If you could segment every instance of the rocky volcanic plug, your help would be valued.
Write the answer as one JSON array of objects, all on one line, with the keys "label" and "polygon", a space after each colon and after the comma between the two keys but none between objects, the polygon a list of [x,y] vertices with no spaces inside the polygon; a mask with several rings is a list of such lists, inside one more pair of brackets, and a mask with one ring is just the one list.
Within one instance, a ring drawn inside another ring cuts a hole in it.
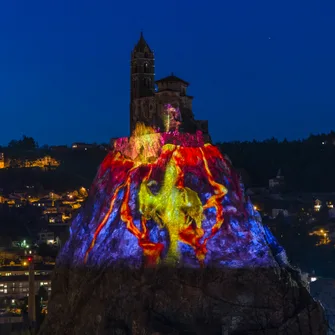
[{"label": "rocky volcanic plug", "polygon": [[101,165],[91,188],[89,198],[71,225],[69,239],[61,251],[56,264],[48,315],[39,334],[259,334],[327,334],[322,307],[311,298],[298,270],[292,268],[286,258],[285,251],[278,244],[268,228],[262,225],[260,216],[246,197],[239,177],[230,163],[214,145],[205,142],[201,132],[191,134],[172,131],[161,133],[139,124],[131,137],[118,139]]}]

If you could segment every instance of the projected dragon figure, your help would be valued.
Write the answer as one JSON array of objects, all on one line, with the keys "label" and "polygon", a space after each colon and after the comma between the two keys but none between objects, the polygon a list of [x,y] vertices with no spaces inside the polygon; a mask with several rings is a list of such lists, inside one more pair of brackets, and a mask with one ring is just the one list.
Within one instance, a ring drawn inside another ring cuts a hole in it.
[{"label": "projected dragon figure", "polygon": [[[218,148],[209,143],[205,143],[201,131],[194,134],[181,133],[173,122],[173,130],[160,133],[155,129],[138,124],[131,138],[118,139],[100,167],[91,189],[88,202],[73,222],[71,228],[71,236],[67,244],[75,243],[81,246],[71,262],[93,266],[104,263],[114,264],[118,262],[132,266],[142,266],[151,267],[160,264],[195,267],[212,266],[230,266],[237,267],[255,264],[263,266],[274,264],[274,257],[268,252],[270,244],[281,250],[270,232],[262,226],[259,215],[245,196],[238,176]],[[66,259],[66,246],[65,246],[60,257]],[[176,110],[171,107],[171,112],[177,120]]]},{"label": "projected dragon figure", "polygon": [[[116,144],[116,149],[108,163],[115,168],[122,166],[128,171],[121,184],[116,188],[110,203],[109,209],[96,230],[91,243],[85,254],[85,262],[89,256],[101,231],[115,207],[115,202],[122,190],[123,194],[121,209],[121,219],[129,231],[136,236],[145,256],[148,264],[157,264],[161,259],[161,254],[164,248],[163,243],[156,243],[150,240],[147,222],[152,219],[160,229],[166,228],[169,236],[169,244],[166,256],[163,261],[169,263],[179,262],[179,241],[192,247],[198,260],[202,264],[206,254],[206,244],[209,237],[204,238],[204,230],[201,223],[205,218],[204,210],[212,208],[216,210],[216,221],[212,228],[211,236],[221,227],[223,220],[223,208],[221,203],[228,190],[223,185],[215,181],[210,169],[206,153],[210,152],[210,159],[222,157],[218,150],[208,143],[202,147],[190,147],[172,144],[164,144],[164,136],[145,126],[138,125],[133,136],[129,140],[128,145],[120,142]],[[185,173],[189,169],[193,169],[196,176],[205,178],[212,189],[212,195],[208,197],[207,201],[203,204],[197,192],[189,187],[185,186]],[[134,214],[131,208],[130,197],[131,185],[140,181],[137,196],[137,207],[140,217],[141,225],[139,229],[135,223]],[[158,173],[163,173],[162,181],[156,180],[153,176]],[[102,163],[106,169],[107,162]]]}]

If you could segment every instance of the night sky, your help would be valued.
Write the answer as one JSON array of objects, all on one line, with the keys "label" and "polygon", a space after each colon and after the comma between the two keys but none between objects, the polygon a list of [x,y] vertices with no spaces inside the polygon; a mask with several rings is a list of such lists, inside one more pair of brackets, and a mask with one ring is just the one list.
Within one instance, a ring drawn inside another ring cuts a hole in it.
[{"label": "night sky", "polygon": [[188,93],[195,97],[193,108],[196,118],[209,120],[210,131],[215,142],[219,141],[263,139],[271,137],[294,139],[307,137],[311,133],[327,132],[335,128],[335,4],[334,0],[224,1],[173,0],[169,1],[55,0],[11,0],[1,2],[0,13],[1,48],[0,53],[0,109],[1,121],[0,144],[5,145],[12,139],[17,139],[24,134],[35,138],[39,144],[70,144],[75,141],[96,142],[108,142],[110,138],[128,135],[129,117],[129,71],[130,52],[139,38],[141,29],[149,45],[155,50],[156,66],[156,79],[172,73],[191,83]]}]

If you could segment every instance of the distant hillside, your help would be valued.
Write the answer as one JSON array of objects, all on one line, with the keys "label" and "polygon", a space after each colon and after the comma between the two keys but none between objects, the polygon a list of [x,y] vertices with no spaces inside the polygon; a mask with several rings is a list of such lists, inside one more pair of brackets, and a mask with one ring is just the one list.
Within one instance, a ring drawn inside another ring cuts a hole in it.
[{"label": "distant hillside", "polygon": [[[284,176],[288,186],[288,190],[312,192],[328,192],[335,191],[335,175],[334,171],[335,161],[335,131],[328,134],[312,135],[306,139],[297,141],[279,141],[274,138],[260,142],[256,141],[248,142],[223,142],[217,144],[223,153],[227,155],[241,174],[246,187],[268,186],[268,179],[275,177],[279,168]],[[97,148],[86,150],[74,150],[70,148],[62,150],[53,150],[47,146],[39,148],[32,138],[25,137],[18,141],[11,141],[11,146],[0,148],[0,152],[4,152],[6,157],[14,161],[18,159],[37,159],[48,155],[60,162],[60,166],[53,171],[44,172],[31,169],[25,169],[21,171],[14,169],[0,170],[0,188],[18,188],[33,184],[41,184],[44,188],[62,191],[71,188],[77,188],[81,186],[89,187],[96,173],[98,167],[106,155],[106,151]]]},{"label": "distant hillside", "polygon": [[278,169],[280,169],[291,189],[297,191],[329,192],[335,190],[335,175],[334,171],[335,161],[335,132],[329,134],[313,135],[304,140],[298,141],[279,141],[272,139],[260,142],[255,141],[251,142],[227,142],[219,143],[218,145],[224,154],[228,155],[235,167],[241,169],[244,180],[247,186],[264,186],[268,185],[268,180],[276,176]]},{"label": "distant hillside", "polygon": [[[59,166],[53,170],[47,171],[37,168],[14,168],[0,169],[0,188],[3,188],[7,192],[24,189],[27,185],[34,186],[36,189],[41,188],[48,190],[53,190],[56,192],[62,192],[71,189],[75,189],[82,186],[89,187],[93,180],[99,166],[106,154],[106,152],[101,150],[83,151],[78,152],[69,150],[68,152],[56,153],[48,153],[55,159],[60,162]],[[29,157],[33,156],[35,158],[45,154],[45,152],[35,153],[24,153],[25,157]]]}]

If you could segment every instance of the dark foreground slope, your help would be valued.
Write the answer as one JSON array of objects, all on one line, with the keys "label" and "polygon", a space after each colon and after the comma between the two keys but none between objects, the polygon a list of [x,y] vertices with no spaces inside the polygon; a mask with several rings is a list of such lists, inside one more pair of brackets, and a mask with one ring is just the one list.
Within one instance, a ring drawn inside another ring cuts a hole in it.
[{"label": "dark foreground slope", "polygon": [[304,287],[285,270],[276,271],[267,269],[247,270],[232,270],[226,269],[216,270],[180,269],[162,268],[155,270],[103,269],[96,271],[57,268],[53,283],[53,293],[47,320],[39,333],[58,335],[107,334],[224,334],[223,330],[229,330],[228,334],[326,334],[326,325],[320,305],[313,301]]}]

